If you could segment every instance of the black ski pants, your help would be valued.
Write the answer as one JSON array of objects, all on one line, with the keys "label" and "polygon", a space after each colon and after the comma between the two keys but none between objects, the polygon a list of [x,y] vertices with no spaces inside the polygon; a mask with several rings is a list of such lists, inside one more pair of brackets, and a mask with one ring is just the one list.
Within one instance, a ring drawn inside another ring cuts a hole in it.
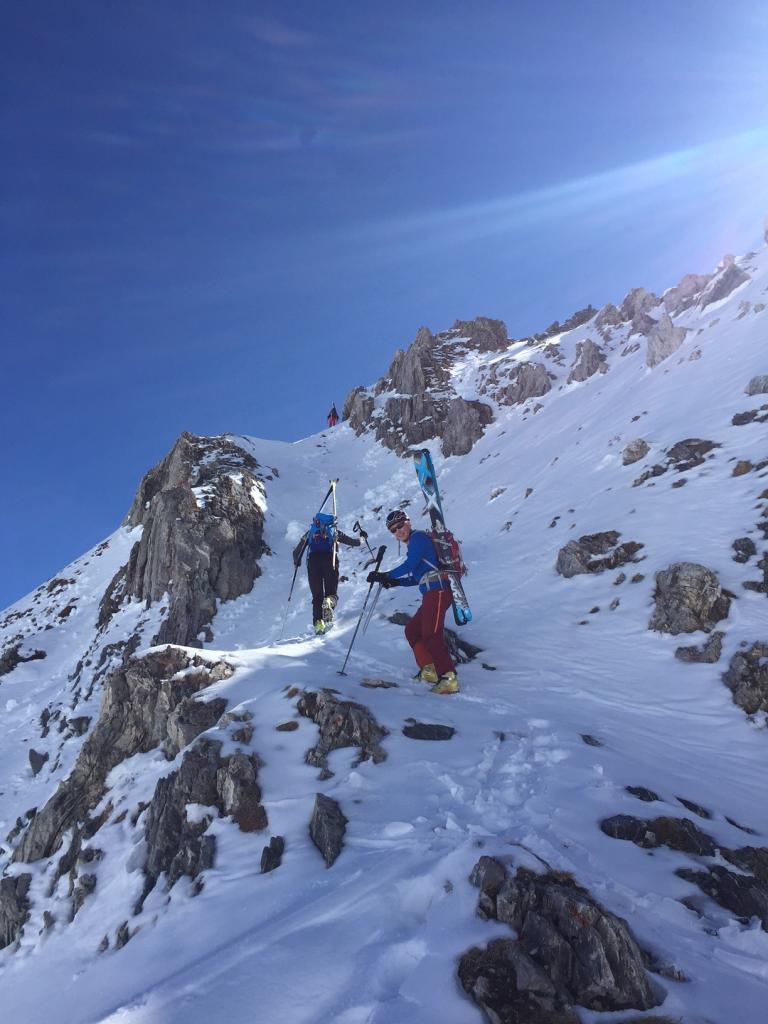
[{"label": "black ski pants", "polygon": [[322,604],[324,597],[336,596],[339,576],[338,561],[334,567],[333,551],[309,552],[307,559],[307,569],[309,586],[312,596],[312,607],[313,623],[322,619]]}]

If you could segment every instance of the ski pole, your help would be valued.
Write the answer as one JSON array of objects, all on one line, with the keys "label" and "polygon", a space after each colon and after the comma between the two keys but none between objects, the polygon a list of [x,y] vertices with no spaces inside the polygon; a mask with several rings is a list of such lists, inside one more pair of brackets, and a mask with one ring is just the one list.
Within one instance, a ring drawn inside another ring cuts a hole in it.
[{"label": "ski pole", "polygon": [[297,576],[298,570],[300,566],[300,561],[295,568],[284,615],[281,627],[280,634],[278,640],[282,639],[287,619],[288,612]]},{"label": "ski pole", "polygon": [[383,588],[380,583],[371,603],[363,625],[363,634],[364,636],[372,619],[378,599]]},{"label": "ski pole", "polygon": [[[337,673],[342,676],[346,675],[344,670],[350,655],[361,623],[372,591],[375,584],[371,583],[368,590],[352,639],[341,669]],[[385,545],[380,546],[375,557],[365,564],[364,568],[368,568],[371,564],[375,565],[375,571],[378,571],[386,549]]]},{"label": "ski pole", "polygon": [[368,542],[368,535],[363,529],[359,521],[356,520],[353,526],[353,532],[360,534],[366,545],[373,559],[375,559],[375,555]]}]

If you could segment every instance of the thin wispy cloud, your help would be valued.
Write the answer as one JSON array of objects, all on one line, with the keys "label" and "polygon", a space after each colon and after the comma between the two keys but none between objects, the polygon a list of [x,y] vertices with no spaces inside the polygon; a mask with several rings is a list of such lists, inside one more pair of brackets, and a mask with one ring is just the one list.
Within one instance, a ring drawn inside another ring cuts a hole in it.
[{"label": "thin wispy cloud", "polygon": [[648,202],[674,184],[695,188],[699,182],[715,179],[723,185],[752,182],[756,185],[768,181],[768,130],[762,129],[687,148],[611,169],[494,199],[408,215],[398,218],[372,222],[353,229],[352,234],[361,239],[429,246],[440,243],[476,240],[508,233],[546,221],[587,214],[593,216],[606,209],[614,215],[621,204]]}]

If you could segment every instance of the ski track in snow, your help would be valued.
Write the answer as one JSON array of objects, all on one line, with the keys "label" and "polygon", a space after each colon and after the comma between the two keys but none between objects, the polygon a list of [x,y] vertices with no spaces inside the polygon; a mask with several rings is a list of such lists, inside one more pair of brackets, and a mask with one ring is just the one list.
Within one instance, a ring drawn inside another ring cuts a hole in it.
[{"label": "ski track in snow", "polygon": [[[719,677],[741,643],[765,640],[765,595],[743,590],[758,569],[732,561],[732,540],[756,532],[758,494],[768,486],[768,471],[732,477],[735,460],[768,458],[764,425],[731,426],[732,415],[763,403],[743,393],[751,376],[765,371],[766,312],[737,320],[740,301],[763,302],[768,292],[768,252],[750,259],[754,280],[716,307],[688,311],[675,321],[692,328],[680,350],[651,372],[643,365],[644,349],[622,358],[620,338],[609,347],[610,373],[561,390],[578,341],[596,333],[589,325],[558,338],[566,363],[539,413],[504,408],[468,456],[443,460],[432,445],[448,525],[463,542],[474,621],[461,633],[484,650],[474,662],[459,667],[461,694],[441,699],[410,678],[414,665],[402,631],[385,617],[418,606],[416,590],[384,592],[366,635],[359,636],[344,678],[338,675],[364,599],[366,550],[341,549],[342,582],[335,629],[320,641],[309,634],[309,593],[303,569],[297,579],[282,641],[278,642],[293,567],[289,554],[333,478],[338,477],[339,526],[350,535],[355,518],[365,523],[373,547],[387,542],[385,569],[403,558],[382,524],[388,509],[404,500],[418,526],[422,500],[411,464],[342,426],[292,445],[237,437],[266,472],[280,470],[266,486],[265,540],[271,550],[251,593],[219,607],[207,653],[233,662],[236,674],[205,691],[252,715],[269,831],[254,838],[217,819],[217,857],[201,894],[193,899],[183,878],[167,896],[156,888],[137,919],[129,911],[141,885],[142,827],[110,822],[99,834],[98,888],[69,925],[65,879],[58,886],[59,919],[43,938],[34,910],[17,953],[0,952],[5,1014],[25,1024],[192,1024],[222,1018],[234,1024],[283,1020],[289,1024],[471,1024],[485,1019],[457,986],[456,959],[465,949],[511,931],[475,916],[477,893],[466,880],[481,853],[540,870],[546,865],[571,873],[609,909],[627,919],[641,944],[691,979],[683,984],[652,976],[667,998],[658,1011],[691,1024],[764,1024],[768,1002],[768,935],[703,899],[701,919],[679,901],[699,891],[673,873],[693,859],[665,848],[649,852],[602,835],[598,821],[612,814],[687,816],[724,846],[765,845],[768,820],[764,799],[767,730],[735,706]],[[38,713],[49,702],[65,708],[72,699],[72,675],[93,634],[100,597],[139,534],[118,529],[102,552],[97,548],[62,571],[62,591],[41,599],[39,590],[8,611],[20,614],[0,630],[2,644],[26,629],[23,649],[45,649],[48,658],[20,665],[0,681],[5,728],[0,834],[6,835],[20,813],[43,804],[73,765],[83,737],[39,734]],[[673,657],[678,645],[703,642],[703,634],[671,637],[648,632],[655,572],[682,559],[703,562],[735,596],[719,664],[684,664]],[[335,750],[328,759],[335,776],[323,783],[303,759],[318,730],[284,696],[288,686],[333,689],[366,705],[387,729],[385,763],[353,765],[357,750]],[[594,576],[564,580],[553,572],[557,551],[569,539],[611,528],[645,545],[637,565]],[[306,831],[317,791],[337,799],[349,820],[344,852],[327,870]],[[110,776],[116,811],[150,798],[158,778],[174,768],[155,752],[124,761]],[[722,446],[677,489],[674,470],[633,489],[632,482],[674,443],[691,436],[718,441]],[[148,643],[162,610],[132,604],[122,610],[104,643],[126,635],[140,622]],[[410,740],[400,730],[410,718],[454,726],[456,733],[447,743]],[[471,353],[453,372],[457,391],[472,398],[484,361]],[[262,845],[278,833],[287,840],[283,865],[268,875],[258,873]],[[95,954],[101,938],[127,919],[140,929],[123,950]],[[643,436],[652,447],[646,459],[625,468],[620,453],[629,440]],[[661,802],[642,803],[624,790],[629,784],[657,791]],[[37,777],[29,769],[30,746],[52,755]],[[679,802],[680,796],[709,808],[712,820],[701,820]],[[33,894],[42,897],[50,872],[34,865]],[[395,681],[396,689],[363,689],[366,675]],[[98,714],[99,687],[74,714]],[[580,1012],[584,1024],[630,1016]],[[295,717],[295,732],[276,732],[275,725]],[[725,820],[726,815],[759,833],[751,837]],[[537,350],[513,347],[521,359],[538,358]]]}]

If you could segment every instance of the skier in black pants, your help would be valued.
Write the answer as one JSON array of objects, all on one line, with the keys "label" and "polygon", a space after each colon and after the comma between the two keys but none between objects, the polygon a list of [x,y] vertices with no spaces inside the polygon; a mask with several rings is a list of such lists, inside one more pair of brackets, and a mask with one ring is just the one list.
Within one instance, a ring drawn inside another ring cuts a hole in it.
[{"label": "skier in black pants", "polygon": [[368,534],[360,530],[360,538],[352,538],[337,529],[335,516],[318,512],[309,529],[302,537],[293,552],[294,566],[299,567],[305,548],[307,552],[307,569],[309,586],[312,596],[312,613],[315,633],[320,636],[329,629],[333,621],[333,612],[338,600],[337,594],[339,571],[337,546],[340,542],[351,547],[359,547]]}]

